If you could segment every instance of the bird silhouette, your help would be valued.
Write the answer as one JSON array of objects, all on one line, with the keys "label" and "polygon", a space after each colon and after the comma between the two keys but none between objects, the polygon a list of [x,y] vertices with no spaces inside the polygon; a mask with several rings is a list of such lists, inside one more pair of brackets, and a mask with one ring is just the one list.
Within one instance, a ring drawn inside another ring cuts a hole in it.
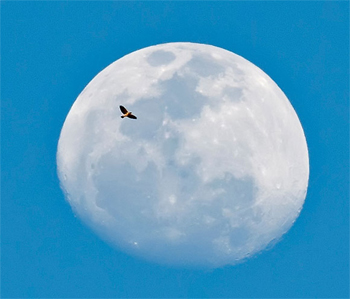
[{"label": "bird silhouette", "polygon": [[120,109],[123,114],[121,117],[122,118],[127,117],[133,119],[137,119],[137,117],[136,116],[132,114],[132,112],[127,110],[125,107],[120,105]]}]

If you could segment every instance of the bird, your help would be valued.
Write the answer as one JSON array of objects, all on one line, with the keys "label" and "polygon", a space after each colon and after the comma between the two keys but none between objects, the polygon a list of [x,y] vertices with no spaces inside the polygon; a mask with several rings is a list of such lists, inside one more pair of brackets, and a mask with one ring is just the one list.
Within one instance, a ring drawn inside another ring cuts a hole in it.
[{"label": "bird", "polygon": [[120,109],[123,114],[121,117],[122,118],[127,117],[133,119],[137,119],[137,117],[136,116],[132,114],[132,112],[127,110],[125,107],[120,105]]}]

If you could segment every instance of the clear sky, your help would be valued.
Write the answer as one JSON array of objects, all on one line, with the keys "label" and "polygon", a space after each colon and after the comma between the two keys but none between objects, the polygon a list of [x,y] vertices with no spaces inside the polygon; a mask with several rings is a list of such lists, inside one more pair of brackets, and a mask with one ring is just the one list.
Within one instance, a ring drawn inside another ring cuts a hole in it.
[{"label": "clear sky", "polygon": [[[111,297],[183,297],[314,298],[318,297],[349,298],[349,3],[324,1],[276,2],[33,2],[1,2],[1,271],[1,297],[51,297],[60,298]],[[151,45],[178,41],[205,43],[224,48],[244,57],[262,69],[279,85],[291,102],[303,126],[309,148],[310,162],[310,179],[308,192],[302,212],[292,228],[275,247],[240,265],[208,271],[171,268],[140,260],[114,249],[100,239],[75,217],[60,188],[56,172],[56,153],[59,134],[68,111],[79,94],[95,75],[111,63],[129,53]]]}]

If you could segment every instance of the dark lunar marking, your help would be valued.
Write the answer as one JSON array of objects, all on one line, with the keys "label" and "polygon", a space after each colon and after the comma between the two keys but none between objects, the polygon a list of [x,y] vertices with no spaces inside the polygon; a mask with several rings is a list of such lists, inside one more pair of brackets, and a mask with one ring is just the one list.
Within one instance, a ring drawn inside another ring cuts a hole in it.
[{"label": "dark lunar marking", "polygon": [[168,52],[163,50],[159,50],[154,52],[147,58],[147,62],[152,66],[157,66],[169,64],[171,61],[175,60],[176,56],[171,52]]},{"label": "dark lunar marking", "polygon": [[214,181],[209,185],[215,189],[220,188],[225,189],[225,197],[229,198],[232,205],[231,207],[228,206],[228,208],[236,208],[234,207],[239,206],[242,208],[249,207],[252,203],[256,197],[257,188],[255,185],[254,179],[249,177],[243,179],[239,179],[235,178],[232,174],[226,173],[224,179],[218,179]]},{"label": "dark lunar marking", "polygon": [[164,92],[162,97],[167,99],[166,106],[167,104],[166,112],[173,120],[180,119],[189,119],[199,117],[202,108],[208,101],[206,97],[204,97],[195,90],[198,83],[198,79],[190,75],[180,76],[175,73],[172,79],[160,83],[161,88]]},{"label": "dark lunar marking", "polygon": [[123,122],[120,127],[121,133],[129,137],[134,140],[151,140],[157,136],[159,128],[161,127],[163,121],[164,109],[164,103],[160,99],[150,98],[144,98],[127,107],[131,111],[137,115],[139,121],[127,122]]},{"label": "dark lunar marking", "polygon": [[160,133],[162,133],[166,132],[172,136],[168,138],[164,138],[162,142],[162,152],[165,157],[165,158],[170,160],[170,158],[175,156],[176,152],[179,147],[179,138],[178,134],[174,129],[170,129],[163,126]]},{"label": "dark lunar marking", "polygon": [[200,76],[203,77],[216,76],[225,72],[225,67],[221,65],[209,55],[207,54],[195,54],[191,60],[187,63],[186,67],[187,67],[192,71],[196,73]]},{"label": "dark lunar marking", "polygon": [[229,234],[230,242],[230,246],[233,247],[237,247],[239,246],[244,247],[247,242],[249,239],[251,233],[250,232],[246,227],[242,226],[243,227],[232,229]]},{"label": "dark lunar marking", "polygon": [[[97,171],[93,173],[92,179],[97,190],[104,190],[96,194],[96,202],[97,206],[107,211],[110,215],[114,217],[116,222],[118,222],[121,228],[119,232],[116,231],[115,234],[121,233],[123,224],[129,228],[124,232],[140,234],[146,234],[147,231],[142,232],[142,226],[146,230],[150,220],[146,218],[142,215],[142,211],[149,209],[150,204],[149,194],[154,198],[157,193],[157,187],[154,183],[157,179],[157,174],[156,167],[151,161],[142,172],[138,172],[134,167],[125,161],[123,151],[120,155],[120,160],[115,160],[115,156],[110,153],[103,155],[100,159],[96,170],[103,169],[103,171]],[[146,221],[143,226],[142,221]]]},{"label": "dark lunar marking", "polygon": [[236,102],[241,102],[242,100],[242,89],[233,87],[225,87],[223,91],[223,95],[224,95],[228,96],[231,101]]}]

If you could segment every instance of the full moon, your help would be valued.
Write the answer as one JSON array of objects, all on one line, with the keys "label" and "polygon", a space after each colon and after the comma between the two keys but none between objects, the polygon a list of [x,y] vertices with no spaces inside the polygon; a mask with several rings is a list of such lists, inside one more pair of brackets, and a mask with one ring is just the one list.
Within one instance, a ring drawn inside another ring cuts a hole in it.
[{"label": "full moon", "polygon": [[[88,84],[75,101],[64,123],[58,144],[57,157],[58,175],[67,200],[76,215],[105,241],[128,254],[161,264],[184,267],[205,267],[214,268],[241,262],[274,243],[293,225],[301,210],[306,196],[309,174],[308,150],[303,130],[296,113],[285,95],[269,76],[256,66],[240,56],[226,50],[209,45],[190,43],[168,43],[145,48],[125,56],[105,68]],[[121,118],[120,104],[136,115],[137,119]]]}]

